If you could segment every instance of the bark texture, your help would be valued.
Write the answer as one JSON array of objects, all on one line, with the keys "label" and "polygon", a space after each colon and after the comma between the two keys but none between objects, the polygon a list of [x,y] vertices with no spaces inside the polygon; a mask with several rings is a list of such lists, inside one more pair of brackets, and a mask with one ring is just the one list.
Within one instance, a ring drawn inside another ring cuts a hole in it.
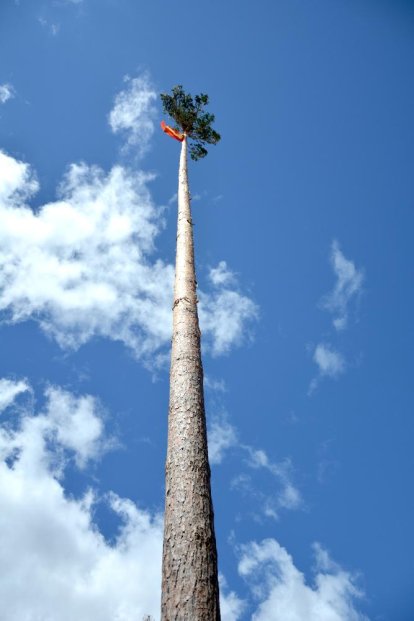
[{"label": "bark texture", "polygon": [[163,554],[161,621],[220,621],[217,557],[210,483],[203,387],[203,374],[200,346],[200,334],[197,309],[196,284],[192,224],[187,169],[187,139],[182,142],[179,172],[176,268],[173,309],[173,330],[170,381],[170,393],[167,458],[166,465],[166,497]]}]

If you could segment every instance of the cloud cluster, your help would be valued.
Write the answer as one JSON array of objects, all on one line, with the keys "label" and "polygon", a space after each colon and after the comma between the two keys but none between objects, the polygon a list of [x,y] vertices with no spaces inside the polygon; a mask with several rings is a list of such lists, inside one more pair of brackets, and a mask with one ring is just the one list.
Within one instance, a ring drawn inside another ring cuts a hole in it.
[{"label": "cloud cluster", "polygon": [[169,340],[169,308],[173,268],[161,261],[149,262],[148,257],[153,251],[154,239],[161,225],[158,213],[152,201],[147,185],[149,177],[143,173],[131,173],[117,165],[106,175],[100,169],[82,164],[71,166],[60,188],[60,200],[41,206],[36,213],[20,201],[37,187],[26,165],[0,153],[0,309],[7,312],[11,321],[21,321],[32,317],[37,319],[45,332],[54,337],[62,347],[78,347],[96,335],[123,341],[139,356],[155,351]]},{"label": "cloud cluster", "polygon": [[9,100],[14,97],[14,90],[11,84],[7,83],[3,83],[5,84],[0,84],[0,104],[4,104],[5,103]]},{"label": "cloud cluster", "polygon": [[[0,562],[3,578],[0,582],[0,594],[3,618],[11,621],[49,619],[89,621],[96,617],[103,621],[140,619],[146,614],[158,615],[159,602],[160,566],[162,538],[162,520],[140,509],[131,501],[109,492],[104,501],[119,518],[119,529],[114,542],[107,542],[93,521],[97,499],[91,490],[78,499],[66,494],[63,485],[63,472],[69,458],[74,457],[76,465],[83,466],[86,460],[99,458],[106,443],[100,407],[91,396],[77,397],[54,386],[47,391],[45,409],[37,415],[29,409],[0,429]],[[0,400],[10,406],[10,394],[24,390],[22,383],[2,380],[0,384]]]},{"label": "cloud cluster", "polygon": [[356,577],[343,569],[331,561],[327,552],[318,545],[314,547],[316,565],[313,585],[307,584],[304,575],[296,567],[287,551],[275,539],[267,539],[260,543],[252,542],[242,547],[242,553],[238,568],[240,575],[244,577],[259,603],[252,617],[253,621],[368,621],[366,616],[359,612],[355,606],[356,602],[362,595],[356,584]]},{"label": "cloud cluster", "polygon": [[[168,346],[171,332],[171,311],[173,266],[153,257],[155,250],[155,239],[163,225],[161,214],[154,204],[148,186],[153,176],[116,165],[106,175],[99,167],[75,164],[70,167],[59,188],[59,200],[40,206],[35,213],[25,202],[39,188],[36,178],[28,165],[0,152],[0,309],[8,320],[15,322],[32,318],[64,348],[77,348],[96,335],[120,341],[132,349],[136,356],[154,361],[161,348]],[[207,345],[214,355],[228,352],[231,346],[240,343],[245,336],[247,323],[256,316],[256,305],[237,290],[224,285],[216,286],[211,294],[200,293],[200,318]]]}]

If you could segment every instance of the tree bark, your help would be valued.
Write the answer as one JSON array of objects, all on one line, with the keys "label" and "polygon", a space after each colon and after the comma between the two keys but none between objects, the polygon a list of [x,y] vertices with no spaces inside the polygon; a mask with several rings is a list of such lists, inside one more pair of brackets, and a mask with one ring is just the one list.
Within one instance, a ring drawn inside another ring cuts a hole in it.
[{"label": "tree bark", "polygon": [[176,267],[173,310],[173,332],[170,377],[170,393],[167,458],[166,465],[166,494],[163,552],[161,621],[220,621],[217,557],[210,483],[203,387],[203,374],[200,345],[200,334],[197,309],[196,284],[192,224],[187,169],[187,142],[186,137],[182,143],[179,169]]}]

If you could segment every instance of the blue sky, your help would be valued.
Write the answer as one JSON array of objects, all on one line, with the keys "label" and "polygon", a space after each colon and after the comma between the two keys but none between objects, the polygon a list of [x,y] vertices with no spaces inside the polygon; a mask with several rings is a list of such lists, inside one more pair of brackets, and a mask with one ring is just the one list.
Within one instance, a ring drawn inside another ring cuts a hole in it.
[{"label": "blue sky", "polygon": [[222,142],[190,169],[204,354],[205,384],[224,621],[410,621],[414,616],[412,588],[414,507],[412,489],[413,214],[414,110],[414,6],[411,2],[316,0],[208,3],[117,0],[2,0],[0,8],[0,458],[0,563],[3,568],[0,589],[4,621],[140,619],[146,613],[158,619],[168,395],[168,356],[175,235],[178,145],[160,131],[159,93],[181,82],[191,93],[208,92]]}]

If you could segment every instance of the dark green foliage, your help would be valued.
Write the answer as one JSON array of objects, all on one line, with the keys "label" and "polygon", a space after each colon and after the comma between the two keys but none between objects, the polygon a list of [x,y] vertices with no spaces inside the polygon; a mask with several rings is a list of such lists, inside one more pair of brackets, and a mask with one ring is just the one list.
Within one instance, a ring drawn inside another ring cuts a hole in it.
[{"label": "dark green foliage", "polygon": [[207,106],[209,100],[208,95],[202,93],[194,97],[184,92],[182,85],[178,85],[172,88],[172,94],[162,93],[161,98],[163,105],[164,112],[170,116],[176,123],[175,128],[187,135],[190,140],[189,145],[190,156],[193,160],[197,160],[206,156],[208,152],[204,145],[207,144],[217,144],[221,137],[211,126],[215,119],[214,115],[204,111],[204,106]]}]

